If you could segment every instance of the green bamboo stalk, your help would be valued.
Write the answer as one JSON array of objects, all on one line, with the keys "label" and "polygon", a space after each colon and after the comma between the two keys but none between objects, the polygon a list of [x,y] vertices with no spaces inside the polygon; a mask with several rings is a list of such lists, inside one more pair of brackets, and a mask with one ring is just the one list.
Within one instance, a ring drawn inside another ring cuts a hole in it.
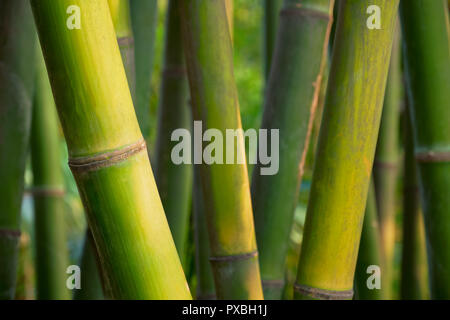
[{"label": "green bamboo stalk", "polygon": [[383,110],[374,163],[373,174],[380,226],[383,258],[384,262],[383,277],[386,281],[385,293],[387,299],[392,298],[393,273],[394,261],[395,229],[396,198],[398,167],[399,151],[399,126],[400,106],[403,100],[401,61],[399,32],[397,33],[394,40],[384,102]]},{"label": "green bamboo stalk", "polygon": [[410,104],[410,114],[414,136],[415,157],[418,164],[421,201],[423,207],[427,241],[431,290],[431,299],[450,299],[450,199],[449,195],[450,181],[450,110],[449,106],[450,96],[450,38],[449,16],[445,1],[434,1],[412,0],[407,2],[402,2],[400,9],[402,25],[407,88]]},{"label": "green bamboo stalk", "polygon": [[157,0],[130,0],[130,9],[132,29],[134,40],[135,84],[135,108],[140,127],[145,140],[149,138],[151,132],[150,111],[151,77],[153,66],[156,28],[158,9]]},{"label": "green bamboo stalk", "polygon": [[276,38],[279,21],[279,16],[282,5],[282,0],[264,0],[264,21],[263,25],[264,37],[263,45],[264,59],[264,73],[266,81],[269,78],[272,60],[273,55],[276,42]]},{"label": "green bamboo stalk", "polygon": [[80,269],[82,270],[81,285],[81,289],[74,290],[73,300],[103,300],[104,297],[100,275],[101,271],[97,261],[98,257],[94,241],[92,234],[88,228],[85,238],[81,258]]},{"label": "green bamboo stalk", "polygon": [[315,112],[317,105],[324,63],[328,46],[328,37],[332,19],[333,1],[287,0],[281,12],[277,44],[272,64],[272,69],[266,91],[262,129],[279,129],[280,140],[279,159],[279,172],[274,175],[260,175],[260,163],[254,167],[252,182],[252,202],[254,210],[256,235],[259,251],[259,257],[265,299],[280,299],[284,285],[285,263],[289,237],[292,226],[294,210],[296,206]]},{"label": "green bamboo stalk", "polygon": [[228,23],[231,40],[233,43],[234,33],[234,12],[233,14],[234,6],[234,0],[225,0],[226,11],[227,13]]},{"label": "green bamboo stalk", "polygon": [[403,246],[402,253],[400,291],[402,299],[413,300],[426,299],[426,293],[427,281],[426,272],[426,254],[424,228],[422,215],[420,210],[419,191],[417,183],[417,165],[414,158],[414,150],[411,123],[407,113],[404,120],[404,141],[405,151],[404,155],[403,206]]},{"label": "green bamboo stalk", "polygon": [[196,298],[199,300],[212,300],[216,299],[216,294],[213,275],[210,263],[209,264],[210,250],[208,239],[208,231],[203,194],[201,186],[199,165],[195,165],[194,168],[193,209],[194,223],[195,239],[196,255],[195,259],[196,265],[197,285],[196,290]]},{"label": "green bamboo stalk", "polygon": [[120,51],[130,90],[133,98],[135,97],[135,60],[133,31],[132,31],[130,11],[129,0],[108,0],[111,16],[113,22]]},{"label": "green bamboo stalk", "polygon": [[27,232],[22,232],[19,242],[19,254],[17,276],[16,290],[14,300],[35,300],[35,273],[31,241],[30,236]]},{"label": "green bamboo stalk", "polygon": [[[353,295],[353,281],[368,189],[371,174],[388,70],[395,24],[398,1],[388,0],[340,0],[335,42],[326,99],[306,219],[295,292],[295,299],[350,299]],[[380,29],[368,29],[365,22],[369,17],[366,12],[369,5],[377,5],[382,11],[382,25]]]},{"label": "green bamboo stalk", "polygon": [[69,299],[70,295],[66,285],[66,269],[69,265],[64,215],[65,211],[63,198],[64,194],[64,184],[62,170],[60,162],[58,123],[55,105],[43,57],[40,48],[37,61],[36,82],[33,111],[31,135],[31,153],[33,177],[34,214],[37,288],[37,298],[41,300],[60,300]]},{"label": "green bamboo stalk", "polygon": [[[249,183],[246,163],[229,165],[214,163],[210,165],[203,164],[200,169],[206,212],[211,252],[211,261],[215,282],[217,297],[221,299],[263,299],[254,229]],[[183,38],[193,109],[194,120],[202,120],[202,125],[204,129],[215,128],[225,136],[225,129],[242,129],[236,87],[234,80],[232,46],[227,20],[225,1],[181,0]],[[237,140],[237,145],[234,149],[234,154],[246,155],[242,133]],[[194,159],[196,153],[201,156],[201,151],[194,150]]]},{"label": "green bamboo stalk", "polygon": [[[190,294],[155,184],[145,146],[135,114],[108,7],[107,1],[61,0],[31,0],[32,5],[58,111],[68,147],[70,166],[86,211],[104,273],[112,291],[112,298],[127,299],[191,299]],[[65,13],[72,9],[72,15],[79,11],[80,28],[70,29],[70,16]]]},{"label": "green bamboo stalk", "polygon": [[[370,183],[365,211],[360,244],[355,273],[355,279],[356,295],[359,300],[375,300],[386,299],[384,284],[384,269],[382,266],[382,258],[380,233],[377,214],[377,208],[374,184]],[[382,276],[381,279],[382,282],[381,289],[374,288],[370,289],[367,285],[367,280],[370,275],[367,272],[368,267],[373,265],[380,267]]]},{"label": "green bamboo stalk", "polygon": [[183,265],[185,264],[186,244],[188,235],[190,216],[192,184],[192,166],[188,164],[174,164],[171,158],[171,151],[178,142],[171,140],[172,132],[180,127],[190,131],[192,126],[191,113],[188,103],[188,85],[183,52],[180,23],[179,0],[169,0],[166,23],[166,36],[164,65],[162,73],[161,96],[158,112],[158,128],[155,151],[155,177],[161,199],[178,253]]},{"label": "green bamboo stalk", "polygon": [[34,68],[30,66],[35,60],[35,32],[29,4],[24,0],[9,0],[0,2],[0,141],[0,277],[0,299],[13,299],[15,294],[16,276],[20,234],[20,214],[24,182],[24,172],[29,140],[29,134],[31,122],[31,105],[34,83]]}]

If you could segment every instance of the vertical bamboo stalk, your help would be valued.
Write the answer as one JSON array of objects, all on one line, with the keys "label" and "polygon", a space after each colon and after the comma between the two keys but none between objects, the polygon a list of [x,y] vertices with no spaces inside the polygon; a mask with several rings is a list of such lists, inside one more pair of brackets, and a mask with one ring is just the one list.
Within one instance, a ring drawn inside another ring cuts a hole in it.
[{"label": "vertical bamboo stalk", "polygon": [[[353,281],[366,201],[380,120],[391,51],[398,1],[388,0],[340,0],[336,34],[325,106],[306,219],[295,292],[295,298],[300,299],[310,298],[321,299],[350,299],[353,295]],[[366,27],[368,16],[366,12],[369,5],[377,5],[382,11],[382,28],[373,30]]]},{"label": "vertical bamboo stalk", "polygon": [[401,273],[400,290],[402,299],[412,300],[425,299],[426,295],[427,279],[426,274],[426,256],[425,239],[423,221],[420,209],[419,190],[417,183],[417,165],[415,161],[411,122],[408,114],[405,114],[404,125],[404,142],[405,150],[404,157],[403,206],[403,244],[401,266]]},{"label": "vertical bamboo stalk", "polygon": [[0,2],[0,141],[0,277],[0,299],[13,299],[15,294],[16,276],[20,234],[20,214],[23,190],[25,164],[29,141],[29,135],[31,120],[31,104],[34,82],[34,68],[29,66],[35,61],[34,56],[35,32],[30,8],[28,2],[24,0],[9,0]]},{"label": "vertical bamboo stalk", "polygon": [[149,138],[151,130],[150,117],[151,74],[153,69],[154,51],[158,11],[157,0],[130,0],[130,11],[133,37],[134,41],[135,82],[135,108],[141,131],[145,139]]},{"label": "vertical bamboo stalk", "polygon": [[419,184],[426,231],[431,289],[431,299],[450,299],[450,199],[449,195],[450,181],[450,110],[449,106],[450,96],[450,38],[449,16],[445,1],[410,0],[401,4],[400,8],[402,26],[407,89],[410,103],[410,114],[414,136],[414,150],[419,172]]},{"label": "vertical bamboo stalk", "polygon": [[103,300],[104,296],[102,286],[100,275],[101,271],[97,261],[98,260],[98,256],[92,234],[88,228],[84,242],[83,249],[80,261],[80,267],[82,271],[81,284],[81,289],[75,290],[73,297],[74,300]]},{"label": "vertical bamboo stalk", "polygon": [[134,41],[131,23],[129,0],[108,0],[111,16],[113,22],[120,51],[130,90],[133,98],[135,97],[135,64]]},{"label": "vertical bamboo stalk", "polygon": [[280,10],[282,6],[282,0],[264,0],[264,21],[263,25],[264,37],[263,45],[264,59],[264,74],[266,79],[270,78],[269,77],[274,50],[276,42],[276,37],[278,26]]},{"label": "vertical bamboo stalk", "polygon": [[158,111],[158,128],[155,151],[155,177],[160,195],[179,256],[184,265],[185,260],[186,248],[189,227],[192,187],[192,166],[188,164],[174,164],[171,158],[171,151],[178,142],[171,140],[172,131],[181,128],[191,131],[191,113],[188,103],[188,85],[183,53],[180,22],[179,0],[169,0],[166,23],[166,36],[164,65],[162,73],[161,94],[161,100]]},{"label": "vertical bamboo stalk", "polygon": [[386,294],[386,298],[392,298],[392,290],[394,274],[394,264],[395,228],[396,198],[399,151],[399,124],[400,106],[403,100],[401,62],[399,33],[396,33],[393,46],[381,121],[374,163],[373,174],[381,234],[383,260],[384,260],[383,276],[386,286],[384,289]]},{"label": "vertical bamboo stalk", "polygon": [[296,205],[315,112],[317,105],[324,63],[326,58],[328,39],[332,18],[333,1],[325,0],[318,1],[300,0],[294,1],[288,0],[281,11],[277,42],[270,75],[266,91],[262,129],[278,129],[280,138],[279,161],[279,172],[274,175],[260,175],[261,164],[257,164],[253,170],[252,187],[252,196],[255,219],[256,236],[259,252],[265,299],[281,299],[284,283],[285,263],[289,236],[292,226],[294,210]]},{"label": "vertical bamboo stalk", "polygon": [[[245,164],[203,164],[200,170],[207,218],[211,252],[211,262],[214,275],[217,295],[219,299],[263,299],[259,270],[247,168]],[[237,94],[233,71],[232,45],[228,27],[225,5],[224,1],[181,0],[183,38],[193,109],[194,120],[202,120],[202,125],[204,129],[214,128],[220,131],[225,138],[226,129],[242,129]],[[234,154],[245,155],[244,140],[241,132],[234,147]]]},{"label": "vertical bamboo stalk", "polygon": [[[135,114],[108,7],[107,1],[61,0],[31,0],[32,5],[58,111],[69,151],[69,163],[81,196],[106,278],[111,287],[113,298],[128,299],[190,299],[190,294],[155,184],[145,146]],[[79,12],[79,28],[68,28],[70,18],[67,13],[69,6],[72,12]]]},{"label": "vertical bamboo stalk", "polygon": [[69,299],[70,295],[66,285],[66,269],[69,264],[65,226],[65,211],[63,199],[64,195],[64,183],[60,161],[58,123],[57,115],[43,56],[39,49],[37,64],[37,69],[31,133],[31,153],[33,177],[34,214],[35,232],[37,291],[37,298],[43,300],[52,300]]},{"label": "vertical bamboo stalk", "polygon": [[369,275],[367,272],[368,267],[374,265],[380,267],[381,271],[381,278],[384,282],[384,275],[382,263],[381,243],[377,212],[377,208],[374,184],[372,182],[369,187],[362,231],[360,245],[358,253],[357,263],[355,273],[355,279],[356,295],[359,300],[378,300],[386,298],[384,283],[381,284],[381,289],[373,288],[372,289],[367,286],[367,282]]}]

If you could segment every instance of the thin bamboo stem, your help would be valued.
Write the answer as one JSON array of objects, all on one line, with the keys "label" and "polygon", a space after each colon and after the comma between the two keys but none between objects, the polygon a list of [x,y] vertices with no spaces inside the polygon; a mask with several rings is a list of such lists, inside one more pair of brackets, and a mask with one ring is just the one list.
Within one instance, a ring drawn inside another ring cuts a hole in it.
[{"label": "thin bamboo stem", "polygon": [[[394,32],[398,1],[388,0],[340,0],[336,34],[326,99],[306,219],[295,292],[295,299],[350,299],[353,295],[353,281],[366,201],[380,120]],[[377,5],[383,13],[382,28],[374,30],[367,28],[366,23],[367,18],[366,11],[369,5]]]},{"label": "thin bamboo stem", "polygon": [[54,102],[43,56],[39,47],[37,63],[36,86],[34,100],[31,135],[31,152],[33,179],[34,212],[37,288],[37,298],[41,300],[58,300],[69,299],[70,295],[66,285],[66,269],[69,265],[66,234],[65,228],[64,185],[62,170],[60,163],[59,126]]},{"label": "thin bamboo stem", "polygon": [[[58,111],[69,151],[69,163],[86,211],[104,273],[112,292],[112,298],[129,299],[191,299],[190,294],[156,187],[145,146],[135,114],[108,7],[107,1],[61,0],[31,0],[32,5]],[[80,13],[80,29],[69,29],[66,24],[66,12],[69,7]]]},{"label": "thin bamboo stem", "polygon": [[260,175],[261,164],[257,164],[253,170],[252,187],[252,196],[255,219],[255,224],[265,299],[280,299],[284,285],[285,263],[289,237],[292,226],[294,210],[296,206],[315,112],[317,106],[323,69],[327,51],[328,39],[332,18],[333,1],[325,0],[320,1],[288,0],[281,11],[276,47],[271,72],[266,90],[263,119],[261,129],[278,129],[280,138],[279,159],[279,172],[274,175]]},{"label": "thin bamboo stem", "polygon": [[[214,163],[210,165],[203,164],[200,169],[206,212],[211,252],[211,262],[214,274],[217,297],[221,299],[262,299],[263,297],[260,278],[247,169],[246,164],[222,164]],[[239,111],[239,107],[233,71],[232,45],[227,20],[225,1],[181,0],[183,38],[193,109],[194,120],[201,120],[204,129],[215,128],[225,136],[225,129],[242,129]],[[242,133],[234,145],[234,154],[246,155]]]},{"label": "thin bamboo stem", "polygon": [[449,106],[450,96],[450,30],[449,15],[445,1],[410,0],[402,2],[400,8],[403,36],[403,44],[408,95],[410,104],[409,113],[411,118],[414,138],[414,150],[419,172],[419,184],[426,231],[431,293],[431,299],[450,299],[450,199],[449,195],[450,181],[450,110]]},{"label": "thin bamboo stem", "polygon": [[166,23],[166,37],[164,65],[162,73],[161,98],[158,113],[158,128],[155,151],[155,177],[160,195],[179,256],[184,266],[186,251],[186,243],[188,235],[190,216],[192,185],[192,166],[188,164],[174,164],[171,158],[171,151],[178,142],[171,140],[172,131],[181,128],[191,131],[191,112],[188,102],[188,85],[183,53],[180,22],[179,0],[169,0]]},{"label": "thin bamboo stem", "polygon": [[20,214],[23,192],[25,164],[29,143],[29,139],[34,81],[34,68],[30,66],[35,60],[35,32],[30,8],[27,0],[8,0],[0,2],[0,139],[0,276],[0,299],[10,299],[14,298],[15,293],[20,234]]}]

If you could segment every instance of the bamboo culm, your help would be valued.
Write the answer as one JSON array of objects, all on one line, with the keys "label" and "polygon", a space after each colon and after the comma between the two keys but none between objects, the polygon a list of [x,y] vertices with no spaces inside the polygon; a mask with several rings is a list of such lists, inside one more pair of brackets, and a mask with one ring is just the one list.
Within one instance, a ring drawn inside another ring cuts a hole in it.
[{"label": "bamboo culm", "polygon": [[0,278],[0,299],[13,299],[15,294],[20,233],[20,213],[23,193],[25,164],[29,143],[29,139],[32,111],[32,102],[35,69],[32,65],[35,61],[35,33],[31,11],[27,0],[6,0],[0,2],[0,141]]},{"label": "bamboo culm", "polygon": [[[106,281],[111,289],[112,298],[125,299],[191,299],[190,292],[176,250],[153,177],[145,145],[136,117],[107,1],[61,0],[56,2],[49,0],[33,0],[31,2],[41,44],[44,54],[57,108],[69,151],[69,165],[75,178],[97,249]],[[74,11],[73,22],[66,12],[70,6]]]},{"label": "bamboo culm", "polygon": [[277,42],[272,64],[272,68],[266,90],[263,119],[261,129],[279,129],[279,172],[274,175],[260,175],[260,163],[254,167],[251,188],[262,280],[266,299],[280,299],[284,284],[285,262],[289,236],[291,231],[294,211],[298,200],[299,190],[312,127],[319,94],[323,68],[326,57],[329,32],[332,19],[333,1],[326,0],[318,1],[301,0],[295,1],[288,0],[281,11]]},{"label": "bamboo culm", "polygon": [[[365,208],[383,103],[397,11],[398,1],[386,0],[344,0],[339,2],[339,11],[324,112],[321,126],[314,171],[308,205],[296,283],[294,287],[296,299],[351,299],[353,295],[353,281]],[[369,5],[377,5],[383,13],[382,28],[375,30],[368,29],[366,23],[367,18],[366,10]]]},{"label": "bamboo culm", "polygon": [[450,128],[449,124],[450,114],[449,102],[450,98],[450,54],[449,15],[445,1],[410,0],[401,2],[400,12],[403,36],[403,52],[404,56],[408,99],[410,105],[409,112],[412,123],[415,159],[418,163],[418,176],[422,207],[424,213],[431,294],[431,299],[450,299],[450,199],[449,195],[450,181]]},{"label": "bamboo culm", "polygon": [[[210,165],[203,164],[200,169],[211,254],[210,260],[212,265],[218,299],[263,299],[254,227],[249,184],[246,164],[236,164],[228,165],[214,163]],[[204,129],[215,128],[225,135],[225,129],[242,129],[233,70],[232,44],[228,27],[225,1],[181,0],[182,29],[194,119],[201,121]],[[241,134],[234,145],[234,154],[245,155],[243,135]]]}]

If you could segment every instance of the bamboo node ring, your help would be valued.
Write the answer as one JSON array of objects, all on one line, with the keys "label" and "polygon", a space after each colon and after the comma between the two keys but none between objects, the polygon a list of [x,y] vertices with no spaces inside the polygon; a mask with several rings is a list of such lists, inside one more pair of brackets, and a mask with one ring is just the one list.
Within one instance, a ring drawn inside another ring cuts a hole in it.
[{"label": "bamboo node ring", "polygon": [[103,153],[92,156],[73,158],[69,159],[69,165],[72,171],[78,172],[82,172],[91,171],[106,167],[109,167],[124,161],[130,157],[146,149],[146,144],[143,138],[136,143],[117,149],[113,151]]},{"label": "bamboo node ring", "polygon": [[316,299],[325,300],[347,300],[352,299],[354,293],[353,290],[338,291],[322,289],[312,287],[295,283],[294,286],[294,290],[298,293],[309,296]]},{"label": "bamboo node ring", "polygon": [[0,237],[5,238],[20,238],[21,234],[21,231],[16,229],[6,229],[0,228]]},{"label": "bamboo node ring", "polygon": [[249,253],[239,254],[227,256],[212,256],[209,258],[210,262],[223,262],[240,261],[250,259],[258,256],[258,251],[256,250],[254,251]]},{"label": "bamboo node ring", "polygon": [[433,163],[446,162],[450,162],[450,151],[425,151],[423,152],[416,152],[415,156],[417,161],[423,163]]},{"label": "bamboo node ring", "polygon": [[43,197],[47,196],[52,197],[50,196],[57,197],[62,197],[66,194],[64,188],[60,187],[50,186],[36,186],[25,190],[25,194],[29,194],[35,197]]},{"label": "bamboo node ring", "polygon": [[280,12],[280,16],[297,16],[308,17],[312,17],[320,19],[329,20],[331,16],[327,13],[311,9],[304,8],[300,7],[290,7],[288,8],[282,9]]}]

